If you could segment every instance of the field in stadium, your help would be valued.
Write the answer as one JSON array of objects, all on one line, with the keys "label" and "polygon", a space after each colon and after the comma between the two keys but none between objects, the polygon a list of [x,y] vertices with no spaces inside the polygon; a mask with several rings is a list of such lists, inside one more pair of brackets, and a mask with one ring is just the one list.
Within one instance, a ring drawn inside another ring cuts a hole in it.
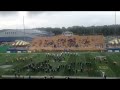
[{"label": "field in stadium", "polygon": [[[41,76],[45,75],[58,76],[79,76],[96,77],[100,77],[102,76],[102,72],[105,72],[106,75],[110,77],[120,77],[120,53],[116,53],[100,52],[70,52],[62,53],[62,54],[57,52],[53,53],[55,52],[47,53],[48,54],[41,52],[43,53],[29,53],[31,54],[25,53],[18,54],[16,53],[10,53],[12,54],[2,53],[0,55],[0,76],[3,75],[37,75]],[[106,56],[106,59],[104,60],[97,60],[93,59],[97,56]]]}]

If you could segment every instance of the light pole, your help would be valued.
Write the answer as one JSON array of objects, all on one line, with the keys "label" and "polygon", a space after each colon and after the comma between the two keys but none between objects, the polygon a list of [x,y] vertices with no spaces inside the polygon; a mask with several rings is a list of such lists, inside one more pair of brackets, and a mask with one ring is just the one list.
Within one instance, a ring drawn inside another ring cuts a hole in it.
[{"label": "light pole", "polygon": [[94,32],[95,27],[95,23],[93,26],[93,36],[94,34],[95,30]]},{"label": "light pole", "polygon": [[116,10],[115,12],[115,37],[116,35]]},{"label": "light pole", "polygon": [[19,11],[18,13],[23,19],[23,23],[24,35],[24,42],[25,40],[25,28],[24,17],[28,15],[26,14],[29,12],[25,11]]},{"label": "light pole", "polygon": [[93,24],[93,36],[94,34],[94,28],[95,28]]},{"label": "light pole", "polygon": [[23,17],[23,22],[24,34],[24,42],[25,40],[25,28],[24,19],[24,15]]}]

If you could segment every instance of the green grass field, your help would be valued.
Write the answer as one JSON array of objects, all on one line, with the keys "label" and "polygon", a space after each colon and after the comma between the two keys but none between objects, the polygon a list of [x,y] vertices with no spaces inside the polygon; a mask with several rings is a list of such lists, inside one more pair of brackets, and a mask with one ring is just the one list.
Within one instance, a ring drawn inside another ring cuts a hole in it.
[{"label": "green grass field", "polygon": [[[0,75],[13,75],[17,74],[24,75],[39,75],[41,76],[46,75],[63,76],[82,76],[97,77],[101,77],[102,75],[102,71],[104,71],[105,72],[107,76],[112,77],[120,77],[120,53],[116,53],[98,52],[77,52],[77,55],[73,54],[64,54],[60,57],[62,58],[57,58],[57,56],[46,56],[46,54],[44,53],[30,53],[32,54],[24,53],[18,54],[13,53],[9,54],[5,53],[0,53]],[[106,60],[104,61],[95,60],[95,59],[93,58],[97,56],[106,56]],[[57,54],[61,54],[59,53],[54,53]],[[116,62],[116,64],[113,63]],[[51,53],[53,53],[52,51]],[[61,61],[58,61],[59,60]]]}]

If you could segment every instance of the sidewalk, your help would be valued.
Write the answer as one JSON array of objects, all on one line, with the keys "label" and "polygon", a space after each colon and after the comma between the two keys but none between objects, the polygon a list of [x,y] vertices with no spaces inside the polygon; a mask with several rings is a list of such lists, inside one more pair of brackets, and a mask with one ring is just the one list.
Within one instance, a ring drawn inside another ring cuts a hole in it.
[{"label": "sidewalk", "polygon": [[[16,77],[13,75],[2,75],[2,79],[68,79],[68,78],[69,77],[69,79],[104,79],[103,77],[86,77],[76,76],[29,76],[31,77],[27,76],[22,76],[24,75],[16,76]],[[106,79],[120,79],[120,77],[106,77]]]}]

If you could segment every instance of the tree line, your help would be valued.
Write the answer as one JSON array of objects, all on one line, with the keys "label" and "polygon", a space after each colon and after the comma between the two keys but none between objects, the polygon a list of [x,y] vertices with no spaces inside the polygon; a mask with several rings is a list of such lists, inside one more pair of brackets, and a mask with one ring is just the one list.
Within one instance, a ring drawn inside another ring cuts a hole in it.
[{"label": "tree line", "polygon": [[53,28],[49,27],[45,28],[44,27],[40,28],[36,28],[34,29],[43,30],[54,33],[56,35],[62,34],[64,31],[70,31],[74,33],[74,34],[81,35],[91,35],[95,34],[93,35],[98,34],[96,35],[100,34],[104,34],[102,35],[107,36],[112,35],[112,36],[116,35],[120,35],[120,25],[106,25],[102,26],[87,26],[89,27],[81,26],[74,26],[66,28],[65,27],[59,28]]}]

